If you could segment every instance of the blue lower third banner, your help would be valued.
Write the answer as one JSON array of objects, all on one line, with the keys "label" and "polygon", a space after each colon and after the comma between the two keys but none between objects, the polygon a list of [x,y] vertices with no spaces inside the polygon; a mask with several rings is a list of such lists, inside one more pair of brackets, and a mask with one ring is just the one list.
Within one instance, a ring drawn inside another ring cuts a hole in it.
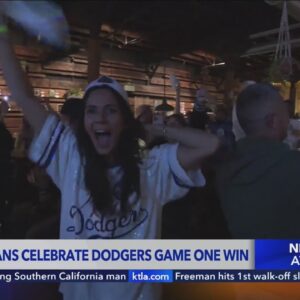
[{"label": "blue lower third banner", "polygon": [[175,282],[300,282],[300,271],[288,270],[277,271],[263,270],[100,270],[98,271],[92,270],[9,270],[0,270],[0,283],[23,282],[134,282],[138,283],[141,282],[166,283]]},{"label": "blue lower third banner", "polygon": [[300,270],[300,240],[255,240],[255,270]]}]

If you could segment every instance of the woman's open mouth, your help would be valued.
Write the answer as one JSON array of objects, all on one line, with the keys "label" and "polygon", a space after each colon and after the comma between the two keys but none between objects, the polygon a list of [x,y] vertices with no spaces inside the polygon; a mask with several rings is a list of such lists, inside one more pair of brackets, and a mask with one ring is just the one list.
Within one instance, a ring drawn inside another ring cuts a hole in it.
[{"label": "woman's open mouth", "polygon": [[95,139],[98,147],[105,148],[109,147],[111,143],[111,139],[112,135],[110,131],[106,130],[98,129],[94,131],[94,133]]}]

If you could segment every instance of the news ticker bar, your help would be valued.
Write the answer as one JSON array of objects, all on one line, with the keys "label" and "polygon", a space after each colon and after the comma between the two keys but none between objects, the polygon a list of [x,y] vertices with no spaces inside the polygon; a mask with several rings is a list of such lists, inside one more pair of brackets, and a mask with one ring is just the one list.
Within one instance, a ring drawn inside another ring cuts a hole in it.
[{"label": "news ticker bar", "polygon": [[259,270],[178,270],[101,270],[97,271],[93,270],[39,270],[35,271],[31,270],[2,270],[0,273],[0,283],[23,282],[133,282],[163,283],[180,282],[253,282],[300,282],[300,271],[281,271]]}]

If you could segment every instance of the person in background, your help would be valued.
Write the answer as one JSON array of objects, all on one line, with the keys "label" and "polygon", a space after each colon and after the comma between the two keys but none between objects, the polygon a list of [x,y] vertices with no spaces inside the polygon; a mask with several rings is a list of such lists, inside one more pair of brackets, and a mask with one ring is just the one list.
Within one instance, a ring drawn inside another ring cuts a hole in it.
[{"label": "person in background", "polygon": [[208,93],[206,89],[202,88],[201,88],[196,91],[196,96],[194,106],[192,111],[190,115],[189,116],[189,123],[190,127],[199,129],[204,130],[206,130],[209,119],[207,106],[208,98]]},{"label": "person in background", "polygon": [[15,182],[16,190],[16,195],[12,211],[9,217],[9,233],[10,238],[21,238],[35,239],[39,238],[43,239],[58,238],[58,227],[59,222],[51,223],[46,221],[54,215],[59,215],[59,192],[49,176],[44,169],[39,166],[28,159],[28,155],[29,147],[33,139],[33,130],[27,120],[23,118],[23,125],[21,133],[17,140],[14,155],[16,174]]},{"label": "person in background", "polygon": [[[31,239],[48,239],[59,238],[59,231],[60,199],[60,193],[59,191],[50,178],[45,169],[35,166],[28,175],[29,182],[37,187],[39,200],[32,214],[33,224],[26,233],[26,238]],[[78,98],[68,98],[61,107],[60,114],[60,119],[75,131],[77,130],[84,111],[83,100]]]},{"label": "person in background", "polygon": [[167,127],[168,126],[178,128],[182,127],[186,127],[187,125],[187,124],[183,115],[184,114],[173,114],[169,116],[168,116],[166,120]]},{"label": "person in background", "polygon": [[141,105],[137,107],[136,112],[137,117],[135,118],[138,120],[143,124],[152,124],[153,120],[153,113],[152,109],[150,105]]},{"label": "person in background", "polygon": [[[183,197],[168,203],[164,206],[162,222],[162,238],[167,239],[204,239],[227,238],[230,236],[229,235],[214,184],[214,173],[210,165],[206,163],[203,170],[206,180],[206,186],[199,188],[197,187],[191,188],[189,192]],[[167,126],[175,128],[185,128],[187,124],[182,114],[173,114],[167,117],[166,122]],[[164,142],[172,143],[177,142],[171,139]]]},{"label": "person in background", "polygon": [[296,118],[294,113],[293,106],[292,102],[289,100],[285,100],[285,104],[286,103],[289,116],[289,124],[287,133],[287,137],[285,138],[284,142],[289,145],[290,149],[295,150],[300,148],[300,120]]},{"label": "person in background", "polygon": [[[139,124],[146,125],[150,125],[155,121],[155,117],[152,110],[151,106],[143,104],[143,105],[138,106],[136,110],[136,120],[141,123]],[[157,142],[152,143],[152,142],[155,138],[156,141],[156,138],[149,133],[144,133],[139,140],[139,143],[141,147],[142,148],[144,149],[151,147]]]},{"label": "person in background", "polygon": [[7,221],[13,205],[15,196],[14,189],[15,182],[14,177],[15,170],[11,154],[12,154],[14,142],[11,134],[6,127],[4,121],[4,116],[6,112],[6,103],[1,103],[0,118],[0,181],[0,191],[1,195],[0,200],[0,237],[3,238],[7,237]]},{"label": "person in background", "polygon": [[218,136],[221,142],[221,147],[219,148],[219,152],[224,152],[224,153],[232,150],[234,146],[235,140],[234,133],[233,135],[232,128],[232,123],[229,115],[226,108],[223,106],[219,105],[216,109],[215,116],[215,121],[209,123],[208,126],[209,131],[214,134]]},{"label": "person in background", "polygon": [[[177,128],[182,128],[187,126],[187,124],[185,120],[183,115],[181,114],[172,114],[166,118],[166,125],[170,127]],[[168,141],[164,141],[167,142],[172,143],[177,141],[169,140]]]},{"label": "person in background", "polygon": [[27,157],[29,147],[31,142],[33,138],[33,131],[30,125],[27,120],[23,117],[22,122],[22,126],[21,131],[17,136],[15,140],[13,155],[14,157],[19,158],[23,158]]},{"label": "person in background", "polygon": [[[36,187],[38,191],[38,198],[39,200],[35,206],[32,215],[32,225],[26,233],[26,238],[31,239],[48,239],[59,238],[59,228],[60,220],[59,222],[60,210],[60,193],[58,189],[54,184],[45,169],[35,166],[28,175],[29,182]],[[76,132],[78,129],[79,123],[84,112],[83,100],[79,98],[68,98],[63,104],[60,111],[60,117],[63,122],[69,126]]]},{"label": "person in background", "polygon": [[[160,226],[162,206],[168,201],[182,197],[193,186],[203,186],[205,181],[200,168],[203,160],[214,153],[220,144],[217,137],[200,130],[185,128],[177,128],[146,124],[144,129],[154,135],[163,135],[167,138],[176,140],[177,144],[168,144],[152,148],[145,157],[141,156],[138,141],[142,131],[130,108],[127,95],[123,87],[114,79],[104,76],[93,81],[86,87],[83,99],[84,103],[84,112],[76,134],[54,114],[48,112],[35,97],[31,86],[18,62],[6,33],[2,31],[0,35],[0,65],[7,83],[15,100],[22,109],[26,117],[33,127],[36,136],[30,150],[31,159],[47,170],[54,182],[61,190],[61,213],[60,238],[67,239],[153,239],[160,237]],[[159,285],[145,283],[109,283],[87,282],[61,283],[61,291],[65,300],[82,300],[121,299],[126,295],[126,299],[159,299],[160,295]],[[102,224],[102,226],[83,226],[87,223],[92,224]]]},{"label": "person in background", "polygon": [[60,114],[63,122],[65,122],[75,130],[78,128],[79,122],[82,117],[82,115],[84,111],[83,100],[79,98],[68,98],[63,104],[60,111]]},{"label": "person in background", "polygon": [[300,228],[298,224],[298,217],[300,210],[299,194],[300,160],[300,153],[289,149],[283,142],[287,134],[289,119],[287,107],[279,93],[272,85],[259,83],[250,85],[240,93],[236,103],[236,113],[237,119],[246,136],[237,141],[236,148],[229,159],[223,163],[218,172],[218,188],[222,206],[230,232],[233,238],[240,239],[248,239],[271,238],[275,239],[286,238],[300,238]]},{"label": "person in background", "polygon": [[[237,142],[235,150],[230,158],[222,166],[218,171],[218,181],[219,193],[223,209],[231,235],[236,239],[263,239],[267,238],[276,239],[284,238],[289,239],[298,239],[300,235],[298,222],[299,208],[299,198],[300,152],[292,150],[283,142],[287,135],[289,119],[288,107],[276,89],[271,85],[247,81],[244,86],[233,108],[233,127]],[[299,299],[299,295],[278,287],[265,285],[256,285],[255,289],[251,288],[247,289],[239,284],[232,284],[236,300],[253,300],[262,299],[266,300]]]}]

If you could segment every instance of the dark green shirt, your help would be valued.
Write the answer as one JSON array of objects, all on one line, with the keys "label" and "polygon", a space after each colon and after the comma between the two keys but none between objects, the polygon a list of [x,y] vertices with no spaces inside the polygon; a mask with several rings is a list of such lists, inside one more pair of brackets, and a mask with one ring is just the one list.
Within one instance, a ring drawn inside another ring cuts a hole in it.
[{"label": "dark green shirt", "polygon": [[300,152],[290,150],[286,144],[272,140],[255,138],[246,138],[237,142],[236,149],[230,158],[224,163],[218,171],[217,180],[218,190],[222,206],[228,225],[230,231],[233,238],[255,239],[256,238],[300,238]]}]

